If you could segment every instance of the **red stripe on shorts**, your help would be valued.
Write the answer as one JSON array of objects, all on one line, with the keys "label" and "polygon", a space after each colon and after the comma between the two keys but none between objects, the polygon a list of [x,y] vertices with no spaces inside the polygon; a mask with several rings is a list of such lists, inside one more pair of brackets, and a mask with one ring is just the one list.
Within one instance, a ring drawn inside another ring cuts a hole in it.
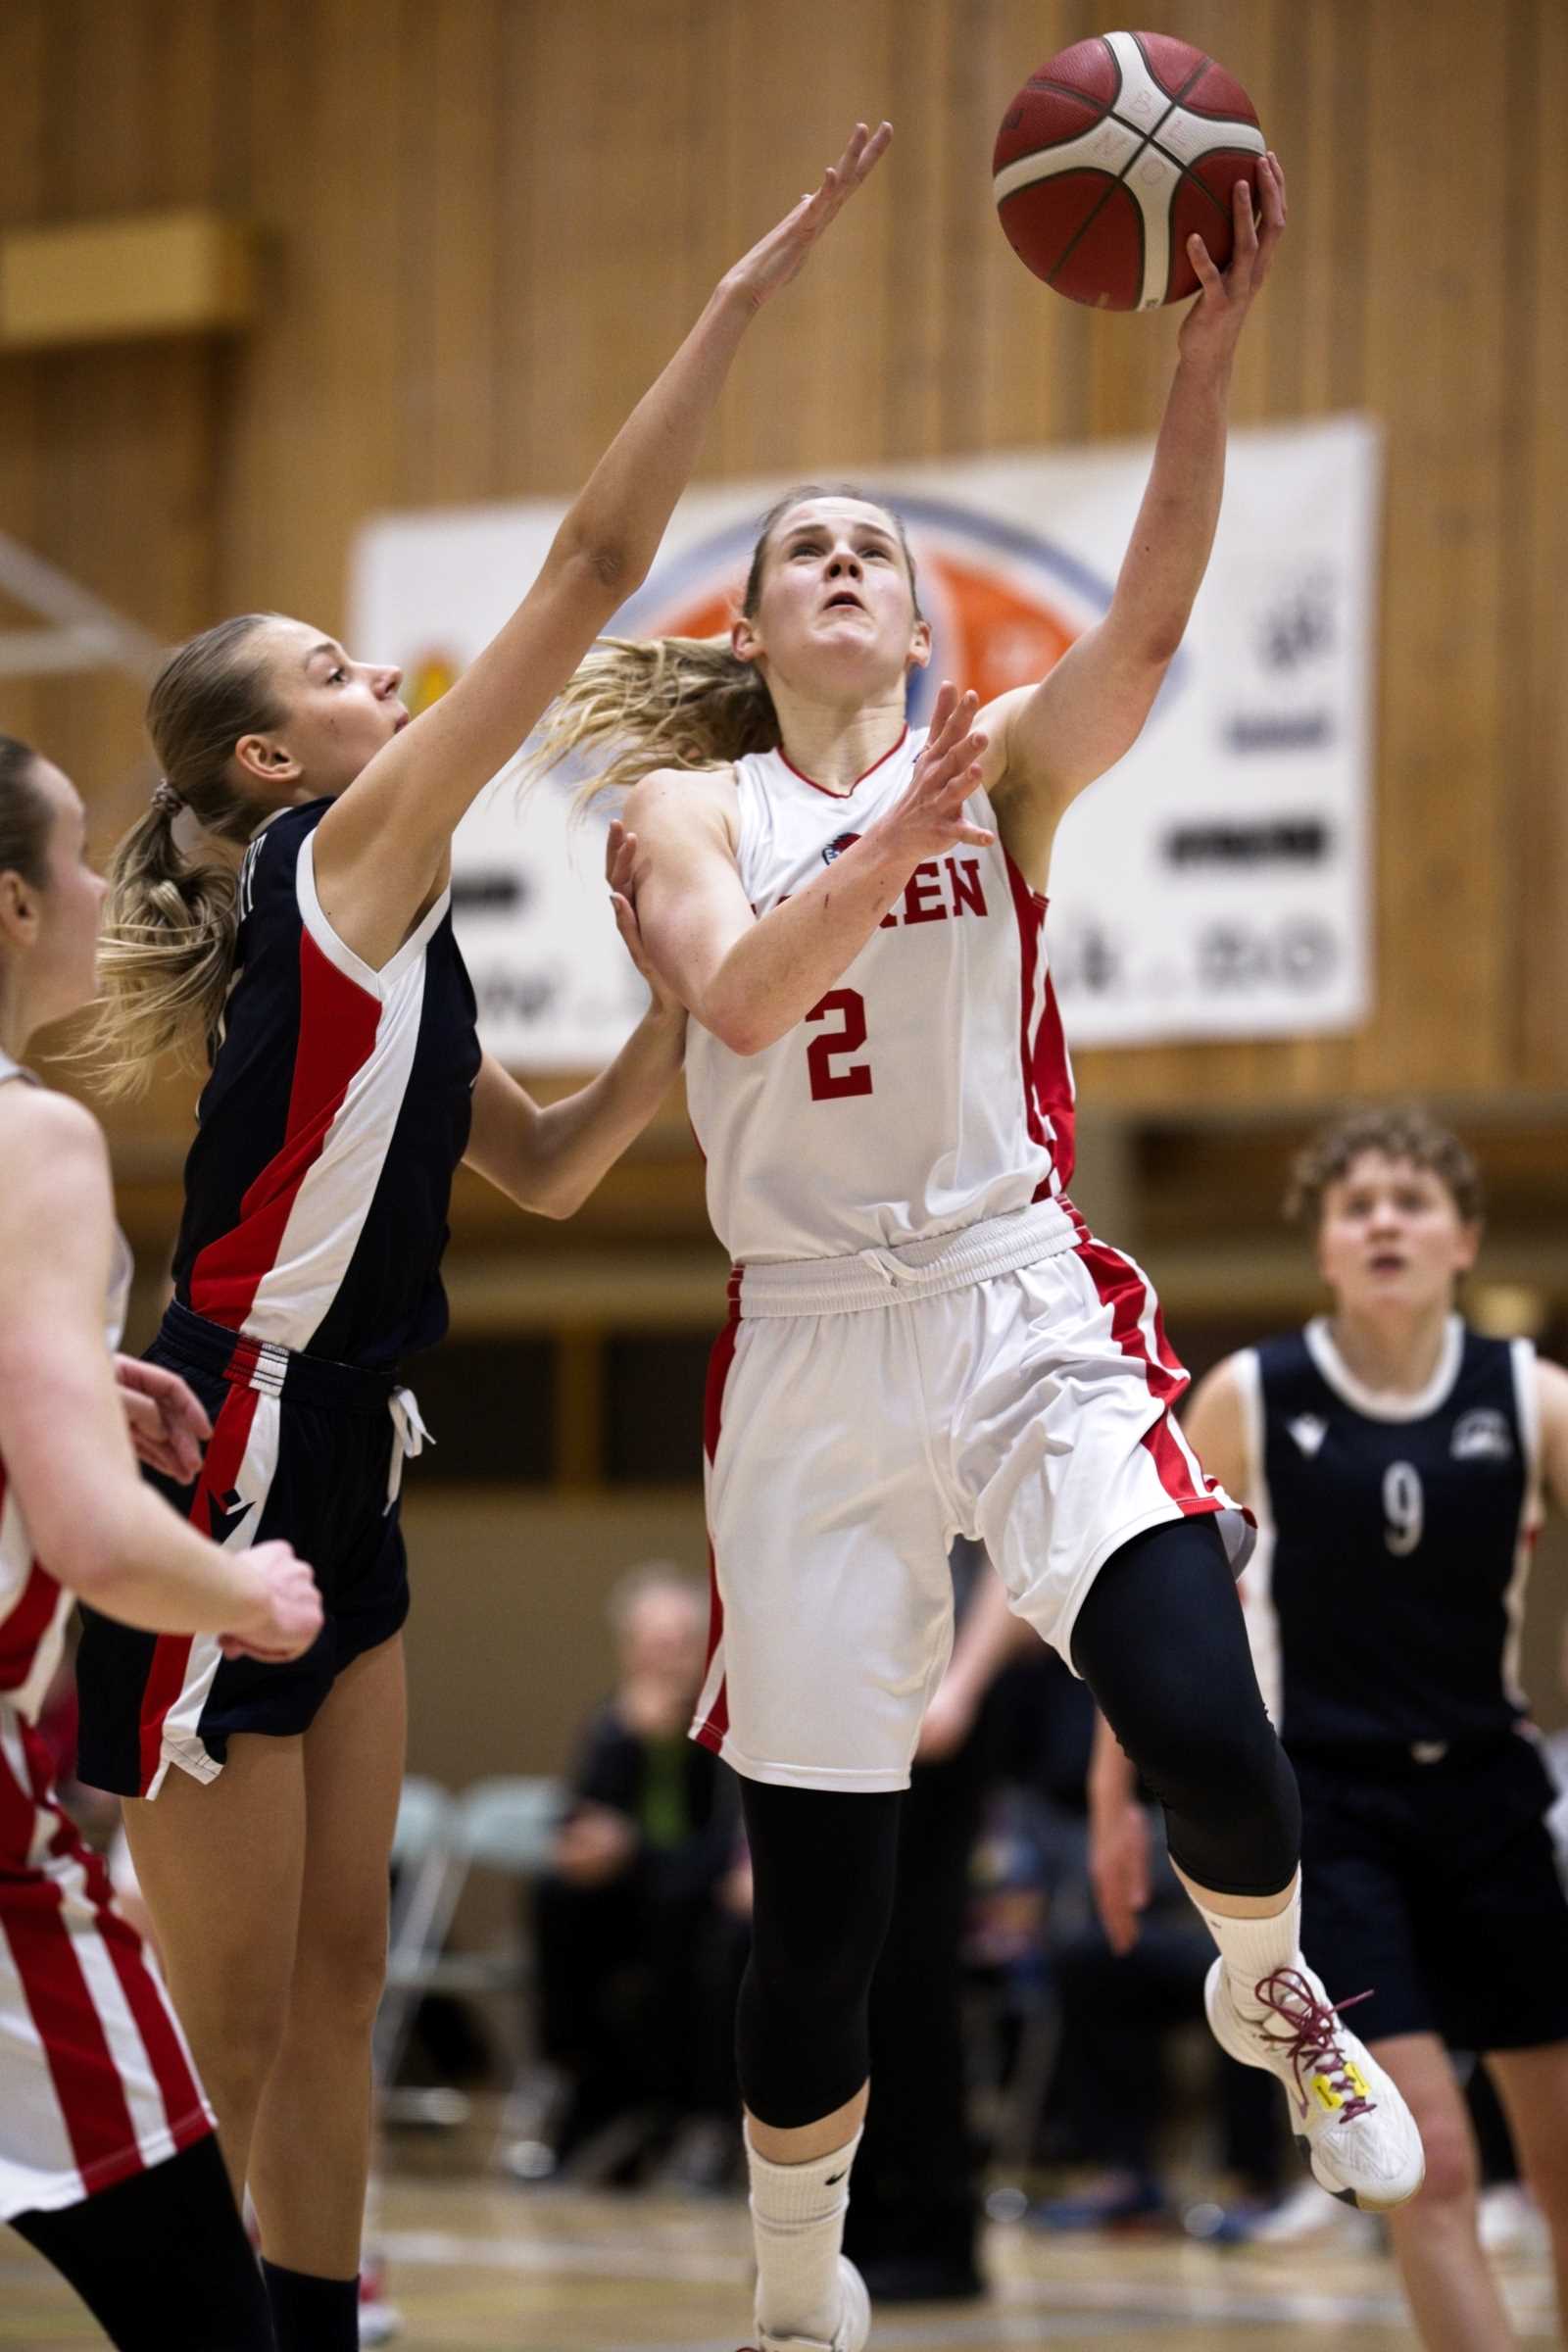
[{"label": "red stripe on shorts", "polygon": [[1168,1405],[1188,1386],[1188,1375],[1168,1346],[1157,1305],[1154,1320],[1155,1352],[1152,1357],[1141,1323],[1152,1298],[1147,1283],[1131,1262],[1109,1247],[1087,1236],[1087,1229],[1075,1251],[1091,1277],[1102,1302],[1111,1308],[1111,1337],[1123,1353],[1143,1367],[1152,1394],[1161,1404],[1160,1416],[1142,1436],[1165,1492],[1187,1516],[1215,1511],[1221,1506],[1213,1496],[1195,1493],[1191,1469],[1170,1425]]},{"label": "red stripe on shorts", "polygon": [[49,1755],[34,1734],[27,1747],[37,1806],[56,1817],[58,1826],[50,1844],[51,1859],[74,1861],[82,1873],[85,1893],[95,1912],[97,1930],[108,1952],[147,2056],[176,2150],[189,2145],[214,2129],[205,2111],[204,2098],[184,2050],[166,1996],[149,1966],[142,1938],[116,1907],[104,1859],[86,1846],[53,1790]]},{"label": "red stripe on shorts", "polygon": [[76,1857],[84,1866],[88,1892],[96,1910],[98,1926],[147,2055],[176,2151],[190,2145],[213,2130],[204,2105],[203,2096],[173,2022],[166,1996],[151,1973],[140,1936],[113,1907],[112,1891],[103,1860],[78,1844]]},{"label": "red stripe on shorts", "polygon": [[[115,2060],[71,1932],[62,1915],[63,1889],[43,1872],[26,1871],[0,1890],[0,1924],[21,1983],[23,1995],[41,2043],[75,2164],[86,2187],[95,2190],[143,2168],[134,2127]],[[46,1788],[50,1758],[35,1734],[21,1732],[34,1786],[20,1785],[0,1747],[0,1853],[25,1853],[30,1847],[41,1790]]]},{"label": "red stripe on shorts", "polygon": [[[187,1514],[200,1533],[211,1536],[216,1526],[207,1508],[208,1498],[218,1503],[221,1527],[222,1499],[233,1489],[245,1452],[261,1393],[249,1387],[229,1387],[220,1406]],[[159,1769],[164,1727],[169,1713],[180,1697],[194,1638],[180,1635],[159,1636],[142,1695],[139,1731],[139,1789],[145,1795]]]},{"label": "red stripe on shorts", "polygon": [[[37,1657],[38,1646],[53,1621],[60,1594],[60,1584],[35,1560],[16,1604],[0,1626],[0,1691],[19,1690],[30,1677]],[[0,1473],[0,1504],[4,1504],[4,1479]]]},{"label": "red stripe on shorts", "polygon": [[[721,1430],[723,1396],[738,1340],[743,1267],[735,1266],[730,1273],[727,1295],[729,1318],[715,1341],[710,1360],[705,1391],[704,1419],[704,1445],[710,1467],[714,1463]],[[727,1681],[722,1681],[711,1707],[695,1735],[699,1742],[716,1753],[720,1750],[728,1726]],[[723,1608],[717,1580],[715,1551],[710,1535],[709,1555],[710,1615],[705,1678],[723,1637]]]}]

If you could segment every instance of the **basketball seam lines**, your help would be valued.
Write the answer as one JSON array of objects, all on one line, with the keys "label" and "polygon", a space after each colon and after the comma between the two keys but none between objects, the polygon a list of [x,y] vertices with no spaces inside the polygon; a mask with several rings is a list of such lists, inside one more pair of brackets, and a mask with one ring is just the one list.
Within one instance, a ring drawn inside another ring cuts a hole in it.
[{"label": "basketball seam lines", "polygon": [[[1213,62],[1205,54],[1170,102],[1152,130],[1144,135],[1143,144],[1136,149],[1118,173],[1106,176],[1109,182],[1102,196],[1086,217],[1063,251],[1046,282],[1054,288],[1057,278],[1081,241],[1106,205],[1114,188],[1125,184],[1127,175],[1149,146],[1154,144],[1159,130]],[[1176,166],[1183,178],[1192,177],[1218,210],[1223,211],[1218,201],[1200,180],[1163,147],[1158,152]],[[1142,293],[1143,270],[1147,247],[1142,204],[1137,204],[1140,243],[1139,285]],[[1133,37],[1151,76],[1157,87],[1163,87],[1135,32]],[[1137,127],[1114,115],[1112,106],[1101,110],[1101,121],[1110,114],[1122,126],[1136,131]],[[1112,50],[1110,54],[1116,71],[1118,97],[1122,86],[1120,64]]]}]

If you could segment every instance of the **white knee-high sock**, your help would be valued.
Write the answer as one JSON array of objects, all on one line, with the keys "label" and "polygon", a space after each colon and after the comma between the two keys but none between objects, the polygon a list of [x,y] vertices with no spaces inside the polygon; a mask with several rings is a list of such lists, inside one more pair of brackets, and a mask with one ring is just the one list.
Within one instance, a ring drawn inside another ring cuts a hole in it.
[{"label": "white knee-high sock", "polygon": [[1299,1968],[1300,1875],[1298,1871],[1279,1913],[1266,1917],[1237,1918],[1208,1909],[1195,1893],[1194,1900],[1221,1955],[1234,1999],[1243,2010],[1258,2010],[1255,1987],[1259,1982],[1277,1970]]},{"label": "white knee-high sock", "polygon": [[859,2132],[844,2148],[803,2163],[779,2166],[760,2156],[752,2144],[749,2124],[746,2136],[752,2217],[759,2274],[757,2317],[768,2334],[830,2342],[840,2318],[839,2259],[849,2196],[849,2175],[861,2135]]}]

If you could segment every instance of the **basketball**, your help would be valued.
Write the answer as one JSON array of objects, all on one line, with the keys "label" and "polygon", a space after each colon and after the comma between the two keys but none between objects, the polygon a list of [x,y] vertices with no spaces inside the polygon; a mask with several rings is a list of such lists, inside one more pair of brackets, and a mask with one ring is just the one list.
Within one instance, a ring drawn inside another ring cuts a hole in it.
[{"label": "basketball", "polygon": [[1199,288],[1186,241],[1197,230],[1218,269],[1228,266],[1234,243],[1232,190],[1237,177],[1248,177],[1256,203],[1256,167],[1266,146],[1248,93],[1222,66],[1186,42],[1158,33],[1115,31],[1078,42],[1054,55],[1031,75],[1004,117],[993,154],[996,202],[1008,242],[1034,275],[1072,300],[1102,308],[1139,311],[1185,299]]}]

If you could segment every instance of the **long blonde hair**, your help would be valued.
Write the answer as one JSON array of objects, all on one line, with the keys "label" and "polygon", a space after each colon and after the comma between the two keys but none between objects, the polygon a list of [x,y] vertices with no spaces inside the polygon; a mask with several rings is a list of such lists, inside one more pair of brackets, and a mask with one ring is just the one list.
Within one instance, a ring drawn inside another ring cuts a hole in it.
[{"label": "long blonde hair", "polygon": [[230,762],[240,736],[279,726],[284,716],[252,640],[273,615],[254,612],[226,620],[186,642],[166,662],[150,692],[146,721],[164,776],[147,810],[120,842],[111,859],[99,967],[103,996],[82,1051],[103,1093],[127,1097],[145,1091],[159,1056],[171,1052],[183,1067],[198,1066],[211,1048],[232,977],[237,928],[237,872],[222,857],[187,859],[176,841],[175,826],[185,810],[214,842],[243,847],[266,811],[237,789]]},{"label": "long blonde hair", "polygon": [[[525,757],[520,769],[525,780],[543,775],[570,756],[610,755],[573,798],[578,810],[603,792],[627,789],[656,767],[695,770],[731,762],[749,753],[777,749],[781,740],[778,717],[764,678],[756,666],[735,656],[727,637],[634,640],[605,636],[597,642],[553,707],[538,741]],[[813,498],[842,497],[881,506],[857,485],[807,483],[795,486],[764,514],[755,543],[740,610],[749,618],[759,611],[768,542],[777,524],[795,507]],[[901,517],[884,507],[894,524],[905,560],[917,621],[921,617],[914,564]]]}]

